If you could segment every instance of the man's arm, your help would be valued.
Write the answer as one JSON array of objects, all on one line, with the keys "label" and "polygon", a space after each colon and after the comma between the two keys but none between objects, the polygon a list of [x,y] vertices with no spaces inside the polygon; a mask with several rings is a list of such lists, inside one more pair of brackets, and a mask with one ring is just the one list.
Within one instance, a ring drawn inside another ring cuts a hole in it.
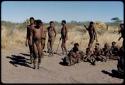
[{"label": "man's arm", "polygon": [[55,34],[55,38],[57,33],[57,31],[56,33],[55,26],[53,29]]},{"label": "man's arm", "polygon": [[28,33],[29,31],[27,26],[27,30],[26,37],[25,46],[27,46],[28,40]]},{"label": "man's arm", "polygon": [[68,40],[68,32],[67,27],[65,27],[66,33],[66,40]]},{"label": "man's arm", "polygon": [[88,30],[87,26],[83,24],[86,30]]},{"label": "man's arm", "polygon": [[97,33],[95,29],[95,27],[93,27],[94,34],[96,41],[97,42],[98,42]]},{"label": "man's arm", "polygon": [[107,25],[106,24],[106,29],[109,30],[109,26]]},{"label": "man's arm", "polygon": [[31,36],[30,34],[30,42],[32,46],[33,44],[33,27],[30,32]]},{"label": "man's arm", "polygon": [[120,36],[118,40],[119,42],[121,40],[122,36]]}]

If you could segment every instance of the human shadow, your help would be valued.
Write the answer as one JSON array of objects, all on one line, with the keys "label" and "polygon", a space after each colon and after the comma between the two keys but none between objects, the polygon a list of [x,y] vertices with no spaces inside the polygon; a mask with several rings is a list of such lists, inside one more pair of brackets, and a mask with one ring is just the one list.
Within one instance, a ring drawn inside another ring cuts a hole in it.
[{"label": "human shadow", "polygon": [[23,53],[19,53],[25,56],[30,56],[30,54]]},{"label": "human shadow", "polygon": [[68,63],[67,63],[65,58],[62,58],[62,61],[59,62],[59,64],[64,66],[68,66]]},{"label": "human shadow", "polygon": [[105,74],[108,74],[109,76],[121,79],[124,79],[125,77],[118,72],[118,71],[113,69],[112,72],[109,72],[104,70],[100,71]]},{"label": "human shadow", "polygon": [[25,56],[15,55],[13,55],[5,57],[11,60],[8,62],[16,67],[18,67],[18,65],[27,67],[32,68],[29,64],[31,64],[27,61],[30,60],[24,57]]},{"label": "human shadow", "polygon": [[60,63],[59,61],[59,64],[64,66],[68,66],[67,63],[61,61]]}]

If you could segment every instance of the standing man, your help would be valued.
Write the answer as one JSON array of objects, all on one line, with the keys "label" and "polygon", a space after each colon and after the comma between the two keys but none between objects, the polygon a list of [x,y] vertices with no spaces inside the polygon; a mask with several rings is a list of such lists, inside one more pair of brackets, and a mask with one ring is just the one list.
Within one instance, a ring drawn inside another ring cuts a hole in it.
[{"label": "standing man", "polygon": [[123,38],[123,46],[125,49],[125,34],[124,23],[122,24],[120,24],[120,28],[119,33],[121,33],[121,37],[117,40],[121,40],[119,39]]},{"label": "standing man", "polygon": [[98,42],[97,35],[96,30],[95,32],[94,22],[91,21],[88,28],[84,25],[84,26],[88,32],[89,34],[90,39],[89,40],[88,48],[92,49],[91,48],[92,46],[95,39],[96,39],[96,42]]},{"label": "standing man", "polygon": [[53,55],[53,45],[55,40],[56,34],[55,26],[54,21],[50,21],[50,26],[47,28],[48,32],[48,41],[47,46],[49,54],[49,55]]},{"label": "standing man", "polygon": [[66,25],[66,21],[64,20],[63,19],[61,25],[62,23],[61,36],[60,41],[62,38],[62,42],[61,46],[62,50],[62,53],[63,55],[65,50],[66,54],[67,54],[66,42],[68,38],[68,33]]},{"label": "standing man", "polygon": [[45,47],[46,37],[47,30],[43,27],[43,23],[41,28],[42,36],[41,42],[42,48],[43,51]]},{"label": "standing man", "polygon": [[124,68],[125,64],[124,63],[125,57],[124,52],[125,54],[125,34],[124,23],[122,23],[121,25],[120,23],[120,28],[119,33],[121,33],[121,38],[120,36],[119,41],[122,37],[123,39],[123,44],[119,51],[119,54],[120,58],[118,60],[118,64],[117,65],[118,71],[121,76],[123,76],[124,79],[125,66]]},{"label": "standing man", "polygon": [[33,41],[32,43],[33,47],[33,66],[34,64],[33,68],[35,69],[36,67],[36,60],[38,59],[37,66],[38,70],[41,62],[41,60],[42,56],[43,58],[42,52],[41,48],[42,49],[41,43],[42,35],[42,31],[41,30],[43,26],[42,27],[43,24],[41,20],[36,20],[36,25],[33,29],[32,27],[31,34]]},{"label": "standing man", "polygon": [[25,44],[27,47],[27,43],[28,44],[30,52],[30,57],[31,63],[32,65],[33,52],[32,40],[30,39],[32,38],[31,33],[31,28],[34,28],[35,24],[35,21],[33,17],[30,17],[30,23],[31,24],[27,25],[27,29],[26,40]]}]

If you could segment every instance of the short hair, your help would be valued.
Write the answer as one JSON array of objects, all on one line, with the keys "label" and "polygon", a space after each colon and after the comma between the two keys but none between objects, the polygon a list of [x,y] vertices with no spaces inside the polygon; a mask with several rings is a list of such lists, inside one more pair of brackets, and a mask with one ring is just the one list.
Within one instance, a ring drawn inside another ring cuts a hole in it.
[{"label": "short hair", "polygon": [[94,24],[93,20],[92,22],[91,20],[90,24]]},{"label": "short hair", "polygon": [[52,23],[54,23],[54,21],[50,21],[50,25]]},{"label": "short hair", "polygon": [[79,46],[79,44],[77,43],[75,43],[74,46]]},{"label": "short hair", "polygon": [[101,45],[98,43],[96,43],[96,45]]},{"label": "short hair", "polygon": [[113,40],[112,45],[117,43],[114,41]]},{"label": "short hair", "polygon": [[109,47],[109,45],[110,44],[106,43],[105,42],[104,47]]},{"label": "short hair", "polygon": [[90,50],[89,46],[87,49],[86,47],[86,51]]},{"label": "short hair", "polygon": [[35,20],[34,17],[30,17],[30,21],[31,19]]},{"label": "short hair", "polygon": [[66,24],[66,20],[61,20],[63,21],[61,22]]},{"label": "short hair", "polygon": [[39,20],[35,20],[35,22],[38,26],[39,25],[44,23],[42,21],[38,19]]},{"label": "short hair", "polygon": [[120,26],[124,25],[125,24],[121,23]]}]

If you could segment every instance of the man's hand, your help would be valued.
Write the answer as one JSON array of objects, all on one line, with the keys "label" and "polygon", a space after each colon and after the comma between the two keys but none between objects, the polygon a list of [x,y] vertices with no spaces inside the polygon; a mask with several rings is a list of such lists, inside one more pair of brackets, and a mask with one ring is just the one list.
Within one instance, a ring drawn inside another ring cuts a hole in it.
[{"label": "man's hand", "polygon": [[68,40],[68,37],[66,37],[66,40]]},{"label": "man's hand", "polygon": [[26,40],[25,45],[27,48],[27,42]]},{"label": "man's hand", "polygon": [[61,41],[61,36],[60,39]]},{"label": "man's hand", "polygon": [[87,26],[83,24],[86,30],[87,29],[89,28],[85,27]]},{"label": "man's hand", "polygon": [[98,39],[96,39],[96,42],[98,42]]},{"label": "man's hand", "polygon": [[120,41],[121,37],[119,37],[118,41]]},{"label": "man's hand", "polygon": [[56,37],[56,33],[55,36],[53,37]]}]

